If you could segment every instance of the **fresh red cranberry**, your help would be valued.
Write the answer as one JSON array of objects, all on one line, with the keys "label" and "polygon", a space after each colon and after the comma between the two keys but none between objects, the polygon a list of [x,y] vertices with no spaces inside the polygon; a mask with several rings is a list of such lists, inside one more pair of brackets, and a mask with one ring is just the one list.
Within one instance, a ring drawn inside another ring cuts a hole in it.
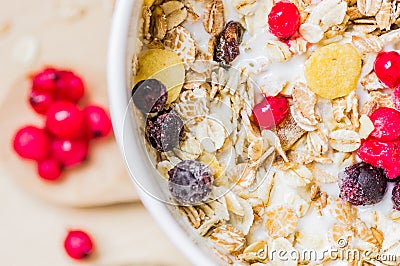
[{"label": "fresh red cranberry", "polygon": [[91,238],[86,232],[79,230],[73,230],[69,231],[64,241],[64,246],[65,250],[70,257],[78,260],[83,259],[89,256],[93,251],[94,246]]},{"label": "fresh red cranberry", "polygon": [[379,53],[375,61],[374,65],[374,69],[376,74],[381,82],[386,86],[390,88],[394,88],[400,84],[400,54],[395,51],[388,52],[383,52]]},{"label": "fresh red cranberry", "polygon": [[59,71],[58,74],[56,95],[57,99],[75,102],[78,102],[84,95],[85,91],[84,84],[81,78],[70,71]]},{"label": "fresh red cranberry", "polygon": [[383,168],[386,174],[389,179],[394,179],[400,176],[400,141],[393,141],[383,142],[371,137],[363,142],[357,153],[361,160],[370,164],[376,167]]},{"label": "fresh red cranberry", "polygon": [[400,112],[394,109],[386,107],[381,107],[372,113],[370,117],[373,123],[375,128],[371,135],[373,137],[378,139],[382,141],[388,141],[397,140],[400,136]]},{"label": "fresh red cranberry", "polygon": [[70,139],[77,139],[81,137],[85,129],[83,112],[74,104],[70,102],[64,101],[59,101],[52,104],[49,108],[46,114],[46,127],[48,131],[57,137],[61,138]]},{"label": "fresh red cranberry", "polygon": [[49,154],[50,142],[50,138],[43,129],[40,129],[34,126],[27,126],[18,130],[13,140],[13,147],[17,154],[23,158],[37,160],[42,160],[46,158]]},{"label": "fresh red cranberry", "polygon": [[54,140],[51,147],[52,153],[55,159],[59,161],[62,166],[68,167],[76,165],[84,161],[88,154],[89,145],[88,141],[84,140]]},{"label": "fresh red cranberry", "polygon": [[270,32],[280,39],[288,39],[298,31],[300,24],[300,14],[298,9],[295,4],[288,2],[281,1],[277,3],[272,7],[271,11],[268,16],[268,21]]},{"label": "fresh red cranberry", "polygon": [[53,68],[47,68],[42,71],[42,72],[38,73],[33,77],[32,82],[32,90],[37,91],[51,93],[57,88],[57,78],[58,80],[57,72],[58,71]]},{"label": "fresh red cranberry", "polygon": [[30,94],[29,99],[29,103],[36,113],[41,114],[46,114],[47,111],[50,106],[53,102],[53,97],[51,93],[45,92],[41,92],[36,90],[32,90]]},{"label": "fresh red cranberry", "polygon": [[278,97],[267,97],[260,103],[254,106],[253,111],[253,115],[256,121],[260,127],[269,128],[279,124],[285,119],[289,111],[289,107],[286,98],[277,96]]},{"label": "fresh red cranberry", "polygon": [[38,172],[39,176],[45,180],[50,181],[55,181],[59,179],[62,173],[62,169],[60,164],[57,160],[53,158],[49,158],[42,161],[38,162]]},{"label": "fresh red cranberry", "polygon": [[85,107],[83,111],[85,119],[87,135],[90,139],[94,138],[103,137],[107,136],[111,132],[112,126],[109,116],[105,110],[101,107],[93,105],[88,105],[90,106]]}]

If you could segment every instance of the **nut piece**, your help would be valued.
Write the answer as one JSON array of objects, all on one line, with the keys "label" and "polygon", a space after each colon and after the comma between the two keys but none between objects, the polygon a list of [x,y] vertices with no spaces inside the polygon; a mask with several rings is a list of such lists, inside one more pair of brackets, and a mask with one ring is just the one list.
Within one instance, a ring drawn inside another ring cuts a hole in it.
[{"label": "nut piece", "polygon": [[223,0],[212,0],[207,3],[205,10],[206,9],[205,13],[204,14],[203,24],[206,31],[207,32],[215,36],[219,35],[223,29],[224,27],[225,22],[224,13],[224,7]]}]

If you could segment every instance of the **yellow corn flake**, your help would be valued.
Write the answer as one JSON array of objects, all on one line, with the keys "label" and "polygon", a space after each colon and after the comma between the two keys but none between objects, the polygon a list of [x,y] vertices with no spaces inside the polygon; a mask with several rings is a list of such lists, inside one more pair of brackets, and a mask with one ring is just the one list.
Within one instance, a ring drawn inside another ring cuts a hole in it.
[{"label": "yellow corn flake", "polygon": [[333,99],[347,95],[352,91],[356,89],[357,83],[360,76],[362,63],[361,58],[356,49],[351,44],[330,44],[315,51],[307,61],[305,67],[305,75],[309,86],[311,90],[320,96],[329,99]]},{"label": "yellow corn flake", "polygon": [[168,90],[168,97],[167,104],[171,103],[176,100],[179,96],[184,83],[185,77],[185,69],[181,59],[177,54],[171,51],[160,49],[150,49],[142,55],[139,59],[139,70],[135,79],[135,83],[149,78],[153,78],[158,80],[166,86]]}]

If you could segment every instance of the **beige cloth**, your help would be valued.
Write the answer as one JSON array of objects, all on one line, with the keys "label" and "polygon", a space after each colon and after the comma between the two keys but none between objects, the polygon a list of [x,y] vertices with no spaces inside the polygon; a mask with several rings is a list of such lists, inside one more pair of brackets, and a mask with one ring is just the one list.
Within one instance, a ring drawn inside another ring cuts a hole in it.
[{"label": "beige cloth", "polygon": [[83,76],[89,89],[91,103],[107,104],[105,74],[108,31],[113,0],[28,0],[12,1],[0,0],[0,82],[0,111],[1,131],[0,146],[0,240],[0,264],[17,266],[34,265],[46,266],[81,265],[71,260],[65,255],[62,245],[62,240],[69,228],[81,228],[91,233],[96,243],[96,255],[82,265],[110,266],[125,265],[190,265],[164,235],[140,203],[132,203],[116,206],[89,208],[72,208],[64,205],[82,206],[101,205],[123,201],[132,201],[137,199],[133,186],[123,167],[118,151],[112,139],[94,144],[90,162],[79,169],[70,170],[62,183],[53,185],[45,184],[36,178],[35,167],[33,163],[18,160],[11,151],[10,141],[14,128],[28,122],[38,125],[42,120],[31,112],[26,104],[26,95],[29,85],[26,78],[27,74],[40,68],[45,64],[74,69]]}]

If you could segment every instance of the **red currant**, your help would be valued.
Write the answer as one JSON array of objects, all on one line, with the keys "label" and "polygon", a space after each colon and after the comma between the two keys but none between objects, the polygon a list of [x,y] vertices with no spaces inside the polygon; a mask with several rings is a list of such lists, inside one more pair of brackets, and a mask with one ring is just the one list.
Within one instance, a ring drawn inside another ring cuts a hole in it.
[{"label": "red currant", "polygon": [[50,181],[54,181],[58,180],[62,173],[62,169],[60,164],[57,160],[53,158],[49,158],[42,161],[38,162],[38,172],[39,176],[45,180]]},{"label": "red currant", "polygon": [[268,21],[270,32],[277,37],[281,39],[288,39],[298,31],[300,24],[300,14],[298,9],[295,4],[288,2],[282,2],[284,1],[276,3],[272,8],[268,16]]},{"label": "red currant", "polygon": [[51,93],[55,90],[57,86],[56,82],[58,78],[57,73],[57,71],[53,68],[46,68],[41,72],[37,74],[33,77],[32,84],[32,90],[37,91]]},{"label": "red currant", "polygon": [[106,111],[101,107],[93,105],[92,105],[85,107],[83,111],[85,119],[87,131],[87,136],[90,138],[106,137],[111,131],[112,127],[111,121]]},{"label": "red currant", "polygon": [[49,154],[50,142],[50,138],[43,129],[40,129],[34,126],[27,126],[18,130],[13,140],[13,147],[17,154],[23,158],[37,160],[42,160],[46,158]]},{"label": "red currant", "polygon": [[49,108],[46,114],[46,127],[49,131],[51,133],[57,137],[61,138],[70,139],[77,139],[81,137],[85,129],[83,112],[74,104],[70,102],[64,101],[60,101],[52,104]]},{"label": "red currant", "polygon": [[373,137],[378,139],[382,141],[388,141],[397,140],[400,136],[400,112],[394,109],[386,107],[382,107],[374,111],[370,117],[373,123],[375,128],[371,135]]},{"label": "red currant", "polygon": [[84,140],[54,140],[51,147],[53,157],[60,162],[62,166],[68,167],[76,165],[80,163],[85,160],[88,154],[89,145],[88,141]]},{"label": "red currant", "polygon": [[64,241],[64,246],[65,250],[70,257],[78,260],[83,259],[90,255],[93,251],[94,246],[91,238],[86,232],[79,230],[73,230],[69,231]]},{"label": "red currant", "polygon": [[84,88],[84,84],[81,78],[74,74],[73,72],[69,71],[59,71],[58,74],[57,86],[56,97],[61,100],[71,101],[74,102],[78,102],[84,95],[85,90]]},{"label": "red currant", "polygon": [[29,99],[29,103],[36,113],[41,114],[46,114],[47,111],[51,104],[52,104],[53,100],[52,94],[51,94],[47,92],[40,92],[36,90],[32,90],[30,94]]},{"label": "red currant", "polygon": [[255,119],[259,126],[267,129],[279,124],[285,119],[289,111],[289,107],[286,98],[282,97],[266,97],[262,102],[254,106],[253,111],[253,115]]},{"label": "red currant", "polygon": [[386,86],[390,88],[394,88],[400,84],[400,54],[395,51],[391,51],[389,52],[383,52],[379,53],[375,61],[374,66],[374,70],[380,81]]}]

